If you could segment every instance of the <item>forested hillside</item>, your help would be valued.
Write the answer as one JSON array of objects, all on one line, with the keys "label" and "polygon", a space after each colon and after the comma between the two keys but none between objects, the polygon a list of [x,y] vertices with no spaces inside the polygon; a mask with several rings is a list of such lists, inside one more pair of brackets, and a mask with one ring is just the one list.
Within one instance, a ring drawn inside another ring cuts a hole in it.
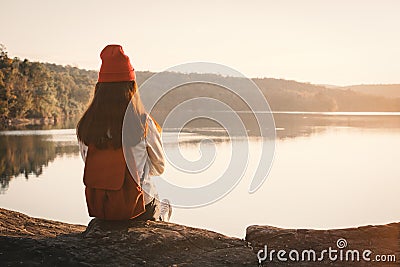
[{"label": "forested hillside", "polygon": [[[304,111],[327,112],[350,112],[371,111],[375,112],[384,111],[400,111],[400,98],[387,97],[365,94],[351,90],[331,89],[322,86],[288,80],[268,78],[252,78],[254,82],[263,93],[273,111]],[[176,104],[195,97],[203,96],[215,98],[229,104],[234,110],[247,110],[245,103],[236,95],[225,89],[221,86],[212,85],[205,83],[194,83],[196,84],[184,85],[171,91],[168,95],[163,97],[157,107],[161,111],[170,110],[176,106]],[[162,94],[160,90],[172,81],[178,81],[183,84],[192,80],[203,80],[212,81],[217,84],[232,85],[231,88],[239,88],[244,91],[248,91],[255,88],[245,88],[246,84],[242,78],[232,77],[225,77],[214,74],[201,74],[163,73],[164,77],[158,83],[153,81],[151,89],[145,93],[159,96]],[[139,73],[139,78],[143,75],[149,77],[151,73]],[[192,109],[205,108],[192,106]],[[214,109],[210,105],[207,109]],[[242,92],[236,92],[240,95]]]},{"label": "forested hillside", "polygon": [[71,116],[81,114],[86,107],[91,96],[97,76],[97,72],[84,70],[69,66],[66,67],[53,64],[35,62],[31,62],[27,59],[23,60],[16,58],[9,58],[4,48],[0,46],[0,117],[4,119],[42,118]]},{"label": "forested hillside", "polygon": [[[4,46],[0,46],[0,123],[12,119],[49,118],[61,118],[81,115],[87,106],[93,94],[98,72],[85,70],[74,67],[46,63],[32,62],[27,59],[9,58]],[[322,86],[279,79],[266,78],[260,79],[253,79],[267,99],[272,109],[276,111],[400,111],[400,98],[396,97],[394,86],[390,87],[392,97],[360,93],[360,87],[357,91],[329,88]],[[206,96],[219,99],[229,104],[235,109],[240,110],[246,107],[238,97],[228,91],[209,84],[192,84],[178,88],[164,98],[156,108],[163,113],[167,112],[177,104],[187,99],[200,96]],[[163,73],[166,77],[166,81],[177,79],[182,80],[190,80],[188,77],[208,75],[217,82],[223,80],[230,84],[240,84],[240,78],[226,77],[213,74],[197,74]],[[147,72],[137,72],[137,76],[139,85],[155,73]],[[160,94],[160,88],[166,84],[155,84],[147,94]]]}]

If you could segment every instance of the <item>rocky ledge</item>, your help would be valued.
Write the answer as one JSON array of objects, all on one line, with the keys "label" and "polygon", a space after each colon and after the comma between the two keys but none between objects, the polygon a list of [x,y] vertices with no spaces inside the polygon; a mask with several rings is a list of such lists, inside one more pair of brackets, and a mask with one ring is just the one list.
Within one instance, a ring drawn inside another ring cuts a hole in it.
[{"label": "rocky ledge", "polygon": [[[400,223],[396,223],[385,225],[336,230],[299,230],[283,229],[267,226],[248,226],[245,240],[225,236],[211,231],[189,227],[171,223],[159,222],[137,222],[133,221],[117,222],[108,222],[95,219],[90,222],[88,226],[75,225],[35,218],[16,212],[0,208],[0,262],[2,266],[19,265],[35,266],[39,265],[64,266],[101,266],[105,265],[154,266],[255,266],[260,265],[256,254],[261,250],[259,256],[263,257],[266,250],[268,257],[272,250],[276,251],[272,258],[261,261],[261,265],[268,266],[379,266],[400,266]],[[373,251],[370,258],[378,254],[383,255],[395,255],[397,262],[387,262],[383,263],[359,261],[355,262],[331,261],[327,258],[321,261],[301,260],[301,252],[310,249],[317,251],[330,248],[337,249],[339,239],[348,244],[341,250],[350,249],[368,249]],[[287,261],[280,261],[276,255],[278,250],[286,250]],[[296,250],[300,251],[300,257],[298,261],[291,261],[289,257],[296,258],[295,253],[290,254],[290,250]]]},{"label": "rocky ledge", "polygon": [[107,266],[111,265],[126,266],[226,266],[234,265],[241,266],[257,266],[257,258],[244,240],[225,236],[214,232],[171,223],[146,221],[142,222],[129,221],[119,222],[108,222],[95,219],[90,222],[88,227],[35,218],[17,212],[0,209],[0,260],[1,266],[14,265],[40,266],[44,265],[59,266]]},{"label": "rocky ledge", "polygon": [[[256,225],[250,226],[246,229],[246,240],[250,242],[254,252],[259,254],[262,265],[267,266],[364,266],[400,266],[400,223],[392,223],[387,225],[365,226],[356,228],[323,230],[295,229],[284,229],[267,226],[260,226]],[[280,260],[277,255],[280,254]]]}]

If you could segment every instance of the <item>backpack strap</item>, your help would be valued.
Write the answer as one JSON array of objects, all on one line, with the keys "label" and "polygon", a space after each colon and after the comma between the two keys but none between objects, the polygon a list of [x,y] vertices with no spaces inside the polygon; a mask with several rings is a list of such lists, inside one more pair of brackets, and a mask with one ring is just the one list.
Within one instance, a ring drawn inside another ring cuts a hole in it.
[{"label": "backpack strap", "polygon": [[143,131],[144,130],[143,134],[144,132],[144,138],[148,137],[147,136],[148,130],[148,120],[149,116],[147,113],[143,115],[142,118],[142,124],[144,127]]}]

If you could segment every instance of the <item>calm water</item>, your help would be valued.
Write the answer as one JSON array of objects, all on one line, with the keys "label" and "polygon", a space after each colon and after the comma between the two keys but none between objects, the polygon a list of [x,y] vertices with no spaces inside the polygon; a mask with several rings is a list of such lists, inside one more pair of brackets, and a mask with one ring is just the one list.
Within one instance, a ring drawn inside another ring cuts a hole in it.
[{"label": "calm water", "polygon": [[[214,203],[200,208],[186,209],[174,209],[171,220],[178,223],[210,229],[232,236],[244,237],[246,226],[253,224],[266,224],[280,227],[301,228],[335,228],[400,221],[399,191],[400,187],[400,114],[357,114],[351,113],[337,114],[299,113],[283,114],[274,114],[277,129],[276,152],[271,172],[262,187],[255,194],[248,194],[247,190],[257,162],[256,158],[261,140],[256,137],[250,137],[250,159],[248,169],[238,186],[225,197]],[[34,130],[4,131],[0,133],[0,206],[34,216],[74,223],[87,224],[90,219],[87,215],[82,178],[84,164],[79,154],[74,129],[58,129],[54,130]],[[232,151],[229,140],[216,129],[192,129],[190,133],[181,134],[180,152],[191,161],[199,158],[199,142],[205,134],[214,139],[217,153],[213,165],[203,173],[190,175],[181,173],[168,164],[162,178],[183,186],[199,186],[212,182],[226,167]],[[175,132],[164,132],[165,149],[177,147],[176,143],[170,142]],[[244,147],[247,140],[238,138]],[[211,144],[206,143],[203,147],[206,151]],[[160,192],[163,198],[169,196]]]}]

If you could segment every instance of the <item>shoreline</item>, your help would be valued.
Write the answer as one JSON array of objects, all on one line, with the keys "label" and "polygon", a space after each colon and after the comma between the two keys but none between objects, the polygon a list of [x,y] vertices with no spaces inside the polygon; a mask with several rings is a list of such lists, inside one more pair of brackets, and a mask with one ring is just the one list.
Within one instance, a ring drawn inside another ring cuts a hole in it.
[{"label": "shoreline", "polygon": [[19,119],[15,118],[9,119],[0,118],[0,131],[13,130],[17,129],[19,130],[23,130],[30,127],[53,127],[60,128],[56,126],[61,126],[61,128],[65,128],[66,123],[70,122],[72,119],[75,123],[76,116],[63,116],[54,118],[56,117],[34,118],[23,118]]},{"label": "shoreline", "polygon": [[[273,110],[264,112],[262,111],[253,113],[269,113],[273,114],[302,115],[313,115],[336,116],[400,116],[400,110],[396,111],[289,111]],[[55,125],[59,123],[63,120],[79,117],[75,115],[76,116],[65,116],[54,118],[55,117],[32,118],[22,118],[0,119],[0,128],[3,129],[7,127],[30,126]],[[234,112],[241,114],[252,113],[254,112],[242,110],[239,110]],[[222,111],[215,110],[216,114],[217,113]]]}]

